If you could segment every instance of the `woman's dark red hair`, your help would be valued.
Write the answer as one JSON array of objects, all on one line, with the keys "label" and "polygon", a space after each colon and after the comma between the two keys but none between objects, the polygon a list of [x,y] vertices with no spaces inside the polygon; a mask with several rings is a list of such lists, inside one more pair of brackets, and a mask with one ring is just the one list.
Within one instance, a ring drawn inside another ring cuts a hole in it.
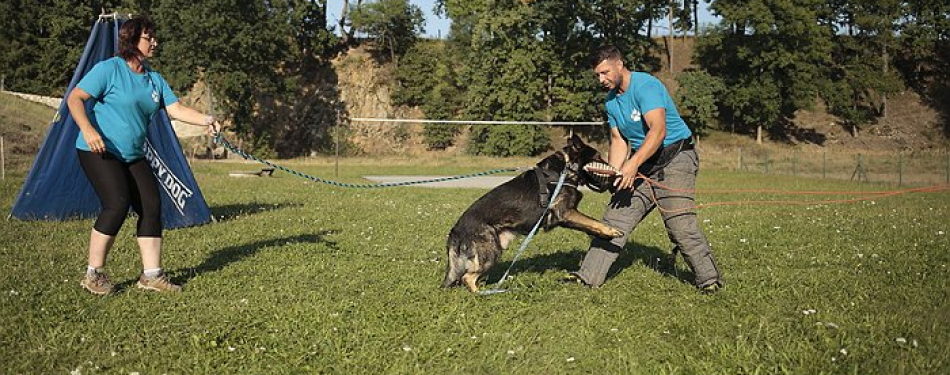
[{"label": "woman's dark red hair", "polygon": [[140,38],[143,33],[148,35],[154,37],[155,25],[151,20],[146,17],[135,17],[122,24],[119,31],[119,51],[117,55],[128,61],[135,59],[142,59],[142,54],[137,48]]}]

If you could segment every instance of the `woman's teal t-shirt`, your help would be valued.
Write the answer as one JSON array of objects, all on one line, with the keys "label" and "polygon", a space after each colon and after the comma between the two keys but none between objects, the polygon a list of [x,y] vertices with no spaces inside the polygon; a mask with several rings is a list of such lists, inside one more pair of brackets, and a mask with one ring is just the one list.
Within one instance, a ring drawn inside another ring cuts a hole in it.
[{"label": "woman's teal t-shirt", "polygon": [[[81,79],[77,86],[92,96],[94,102],[89,116],[92,124],[103,138],[108,152],[128,162],[144,158],[144,146],[147,135],[147,126],[163,102],[166,107],[178,101],[178,99],[162,76],[158,72],[134,73],[124,59],[117,56],[98,63]],[[91,151],[81,132],[76,141],[76,147],[82,150]]]},{"label": "woman's teal t-shirt", "polygon": [[605,103],[609,126],[613,128],[619,128],[620,133],[627,139],[633,149],[638,149],[642,144],[649,129],[643,119],[644,114],[654,109],[665,108],[667,134],[663,141],[663,147],[668,146],[678,141],[691,137],[692,133],[678,112],[674,103],[665,87],[658,79],[649,74],[641,72],[632,72],[628,89],[622,94],[618,94],[616,90],[609,92]]}]

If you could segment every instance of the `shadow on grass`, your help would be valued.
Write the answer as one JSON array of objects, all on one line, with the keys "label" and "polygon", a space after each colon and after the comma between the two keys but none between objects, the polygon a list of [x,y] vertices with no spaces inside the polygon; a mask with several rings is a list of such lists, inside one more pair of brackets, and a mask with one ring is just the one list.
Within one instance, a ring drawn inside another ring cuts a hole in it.
[{"label": "shadow on grass", "polygon": [[[633,242],[629,242],[612,265],[607,276],[607,282],[624,270],[635,264],[642,264],[666,276],[673,277],[687,284],[692,284],[695,276],[691,270],[678,270],[675,265],[676,260],[669,250],[665,251],[653,246],[647,246]],[[570,249],[572,250],[522,258],[514,268],[512,274],[530,272],[542,274],[551,271],[564,273],[577,270],[586,253],[586,249]],[[511,264],[511,261],[498,263],[487,275],[487,282],[494,284]],[[514,251],[518,249],[508,249]]]},{"label": "shadow on grass", "polygon": [[210,209],[212,217],[218,222],[224,222],[232,220],[240,216],[251,215],[269,211],[288,208],[300,207],[304,205],[300,203],[261,203],[254,202],[250,203],[235,204],[212,207]]},{"label": "shadow on grass", "polygon": [[[334,230],[327,230],[312,234],[307,234],[261,241],[243,245],[224,248],[216,251],[207,259],[195,268],[181,268],[168,273],[180,275],[172,278],[173,283],[184,284],[199,274],[218,271],[223,269],[232,263],[238,262],[245,258],[253,255],[266,248],[282,246],[293,243],[319,243],[333,250],[339,250],[337,243],[323,238],[338,232]],[[132,287],[138,280],[133,280],[116,285],[119,292]]]}]

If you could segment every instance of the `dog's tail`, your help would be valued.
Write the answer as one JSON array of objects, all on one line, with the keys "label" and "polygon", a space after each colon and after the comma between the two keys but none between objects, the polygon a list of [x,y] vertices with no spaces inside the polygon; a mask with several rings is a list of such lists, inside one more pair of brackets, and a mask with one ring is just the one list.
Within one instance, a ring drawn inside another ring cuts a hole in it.
[{"label": "dog's tail", "polygon": [[443,288],[448,288],[459,285],[462,277],[467,271],[466,257],[465,254],[467,253],[463,247],[465,246],[458,241],[454,241],[450,238],[447,244],[447,261],[446,274],[443,283]]}]

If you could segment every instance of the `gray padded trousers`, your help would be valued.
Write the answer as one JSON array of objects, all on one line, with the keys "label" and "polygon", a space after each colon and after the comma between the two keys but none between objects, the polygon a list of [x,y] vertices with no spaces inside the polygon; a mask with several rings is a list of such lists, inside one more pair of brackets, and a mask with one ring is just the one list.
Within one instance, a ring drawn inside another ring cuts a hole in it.
[{"label": "gray padded trousers", "polygon": [[695,285],[700,288],[716,283],[721,283],[721,276],[708,242],[701,229],[695,212],[692,208],[695,204],[695,195],[694,190],[699,161],[695,150],[686,150],[678,153],[668,165],[647,177],[668,187],[685,191],[674,191],[652,186],[641,179],[637,181],[633,190],[623,190],[614,194],[604,214],[603,222],[623,232],[624,236],[610,240],[594,238],[579,271],[575,274],[591,287],[597,287],[604,283],[610,267],[623,249],[631,232],[643,218],[657,206],[653,199],[659,202],[661,214],[670,239],[680,249],[685,260],[695,274]]}]

